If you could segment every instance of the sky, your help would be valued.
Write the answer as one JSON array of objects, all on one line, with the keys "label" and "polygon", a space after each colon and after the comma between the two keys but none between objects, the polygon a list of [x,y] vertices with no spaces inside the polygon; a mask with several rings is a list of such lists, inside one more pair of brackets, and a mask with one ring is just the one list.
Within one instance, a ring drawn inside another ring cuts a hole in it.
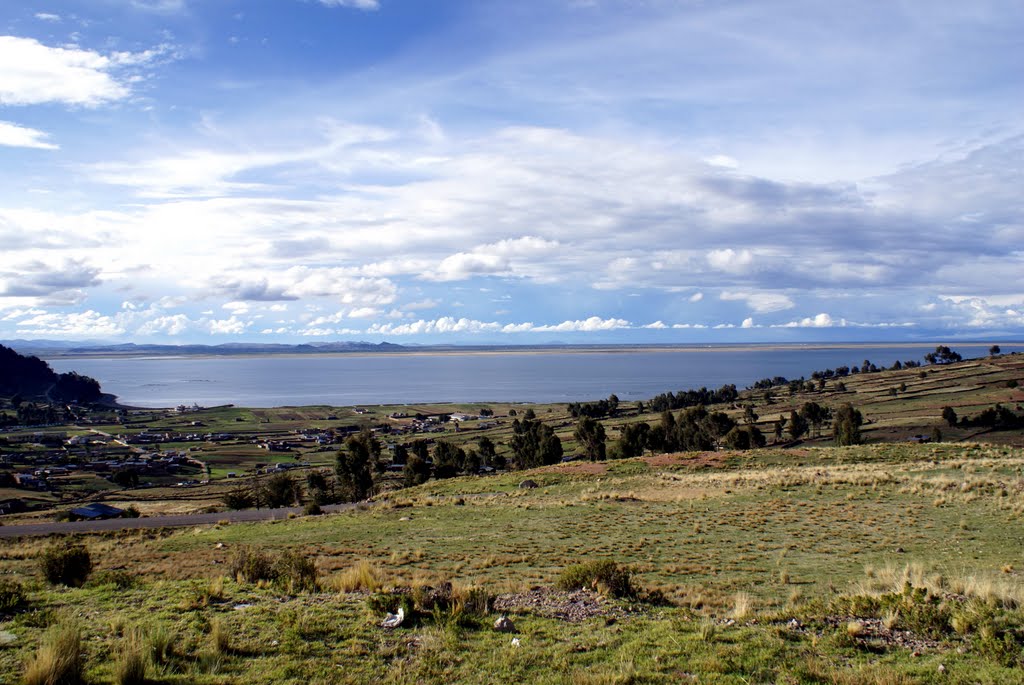
[{"label": "sky", "polygon": [[155,343],[387,341],[403,344],[685,343],[1024,339],[1024,4],[1016,0],[869,0],[839,3],[796,0],[5,0],[0,15],[0,338]]}]

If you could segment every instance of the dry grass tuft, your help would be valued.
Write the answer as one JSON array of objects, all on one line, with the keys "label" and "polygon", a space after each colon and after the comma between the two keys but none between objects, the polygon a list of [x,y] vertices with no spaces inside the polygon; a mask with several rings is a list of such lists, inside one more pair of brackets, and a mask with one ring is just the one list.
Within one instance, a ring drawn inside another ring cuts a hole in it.
[{"label": "dry grass tuft", "polygon": [[76,685],[82,682],[83,667],[81,629],[76,622],[64,622],[50,627],[44,636],[41,644],[36,653],[26,665],[24,676],[25,685]]},{"label": "dry grass tuft", "polygon": [[366,592],[374,592],[383,586],[380,570],[370,562],[362,560],[345,570],[333,576],[330,580],[330,586],[337,591],[343,593]]},{"label": "dry grass tuft", "polygon": [[120,643],[114,667],[114,680],[117,685],[143,685],[146,681],[146,673],[148,664],[147,641],[142,631],[138,627],[127,631]]}]

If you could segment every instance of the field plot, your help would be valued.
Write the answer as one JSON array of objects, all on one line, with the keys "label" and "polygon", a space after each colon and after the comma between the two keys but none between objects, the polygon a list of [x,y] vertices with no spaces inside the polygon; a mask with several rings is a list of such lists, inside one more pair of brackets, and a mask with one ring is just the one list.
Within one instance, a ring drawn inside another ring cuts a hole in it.
[{"label": "field plot", "polygon": [[[22,600],[5,609],[0,628],[13,641],[0,649],[0,681],[16,681],[49,626],[80,626],[88,682],[112,682],[133,640],[142,640],[150,683],[437,682],[837,682],[1022,682],[1022,656],[1024,451],[1013,447],[939,444],[684,454],[593,464],[580,462],[487,478],[455,478],[397,492],[353,512],[256,524],[234,524],[80,537],[96,567],[80,589],[49,585],[41,575],[37,559],[54,541],[34,538],[4,545],[1,553],[6,587],[21,587]],[[573,564],[608,561],[631,571],[632,591],[617,599],[614,586],[584,580],[585,592],[556,588]],[[252,558],[262,556],[291,571],[250,578]],[[378,625],[396,607],[404,605],[408,622],[391,630]],[[503,613],[511,617],[516,633],[497,632],[492,624]],[[528,477],[537,488],[518,487]]]}]

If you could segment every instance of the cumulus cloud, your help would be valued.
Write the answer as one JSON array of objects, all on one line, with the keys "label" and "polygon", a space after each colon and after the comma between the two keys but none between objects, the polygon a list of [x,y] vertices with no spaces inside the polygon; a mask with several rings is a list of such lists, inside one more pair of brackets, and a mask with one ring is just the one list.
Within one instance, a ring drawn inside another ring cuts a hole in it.
[{"label": "cumulus cloud", "polygon": [[86,337],[93,338],[122,335],[127,331],[113,318],[92,310],[87,310],[82,312],[62,313],[40,313],[16,322],[17,332],[22,335],[28,335],[60,338],[65,337]]},{"label": "cumulus cloud", "polygon": [[794,302],[786,295],[781,293],[765,292],[723,291],[720,295],[720,299],[726,301],[743,301],[753,310],[758,313],[768,313],[781,311],[795,307]]},{"label": "cumulus cloud", "polygon": [[48,142],[49,134],[38,130],[3,121],[0,121],[0,146],[31,148],[49,150],[60,149],[55,143]]},{"label": "cumulus cloud", "polygon": [[727,249],[718,249],[710,251],[707,255],[707,260],[710,266],[716,269],[732,273],[743,273],[749,270],[754,261],[754,254],[749,250],[745,249],[737,251],[729,248]]},{"label": "cumulus cloud", "polygon": [[144,323],[136,329],[136,334],[142,336],[149,336],[161,334],[173,336],[177,336],[189,330],[193,322],[185,314],[173,314],[175,315],[160,316]]},{"label": "cumulus cloud", "polygon": [[704,298],[704,294],[701,292],[697,292],[690,296],[688,299],[689,302],[694,303],[700,302]]},{"label": "cumulus cloud", "polygon": [[[430,280],[445,281],[463,280],[478,275],[509,275],[513,273],[525,274],[532,262],[539,260],[559,249],[559,242],[533,236],[525,236],[513,239],[507,239],[491,244],[478,246],[470,252],[460,252],[449,256],[441,261],[435,272],[423,275]],[[513,264],[522,259],[521,269],[513,270]]]},{"label": "cumulus cloud", "polygon": [[606,331],[628,328],[632,327],[629,321],[617,318],[611,318],[603,319],[597,316],[593,316],[583,320],[568,320],[558,324],[533,327],[532,331],[537,332],[583,332]]},{"label": "cumulus cloud", "polygon": [[118,63],[110,57],[90,50],[47,46],[34,39],[0,35],[0,102],[9,105],[27,105],[53,102],[93,107],[101,104],[126,98],[130,92],[129,87],[111,75]]},{"label": "cumulus cloud", "polygon": [[776,327],[787,328],[827,328],[835,326],[846,326],[846,321],[835,322],[829,314],[825,313],[820,313],[812,317],[806,317],[799,320],[777,325]]},{"label": "cumulus cloud", "polygon": [[649,329],[660,330],[667,329],[668,327],[663,321],[659,320],[643,326],[641,327],[645,329]]},{"label": "cumulus cloud", "polygon": [[328,7],[349,7],[364,10],[376,10],[380,8],[380,4],[379,0],[319,0],[320,3]]}]

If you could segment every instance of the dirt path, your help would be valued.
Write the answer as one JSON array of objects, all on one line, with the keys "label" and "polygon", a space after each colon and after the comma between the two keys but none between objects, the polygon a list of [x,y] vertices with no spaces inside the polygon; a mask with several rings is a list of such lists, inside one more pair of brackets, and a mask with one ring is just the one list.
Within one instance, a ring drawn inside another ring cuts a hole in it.
[{"label": "dirt path", "polygon": [[[216,513],[160,516],[122,519],[111,519],[90,521],[33,523],[0,526],[0,538],[14,538],[24,536],[38,536],[60,534],[72,534],[124,530],[129,529],[152,529],[168,527],[182,527],[214,524],[221,521],[240,522],[287,519],[290,514],[302,515],[302,508],[288,508],[232,511]],[[337,504],[323,506],[323,512],[334,512],[355,508],[356,504]]]}]

